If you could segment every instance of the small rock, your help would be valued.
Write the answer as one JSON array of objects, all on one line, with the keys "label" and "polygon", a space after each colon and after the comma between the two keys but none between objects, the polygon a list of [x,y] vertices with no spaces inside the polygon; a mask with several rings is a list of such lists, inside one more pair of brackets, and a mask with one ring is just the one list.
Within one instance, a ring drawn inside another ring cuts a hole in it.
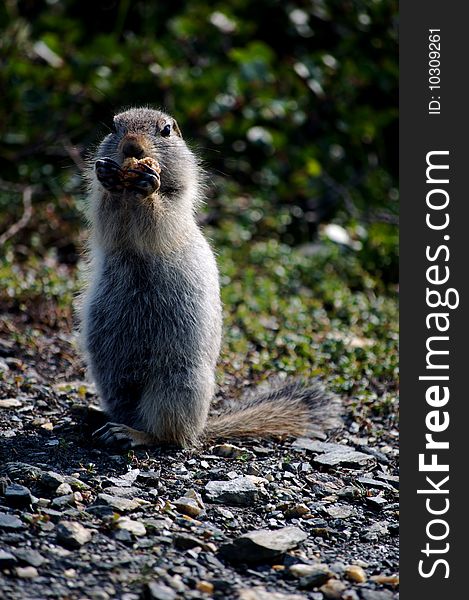
[{"label": "small rock", "polygon": [[220,514],[224,519],[231,519],[229,520],[235,519],[235,516],[233,512],[229,510],[222,507],[218,507],[217,509],[216,507],[216,512]]},{"label": "small rock", "polygon": [[201,507],[198,505],[197,501],[191,498],[186,497],[182,497],[177,500],[173,502],[177,510],[181,513],[187,515],[191,517],[197,517],[203,512]]},{"label": "small rock", "polygon": [[258,586],[248,589],[243,589],[239,590],[239,600],[304,600],[304,596],[302,595],[278,592],[273,592],[264,588],[260,586]]},{"label": "small rock", "polygon": [[318,527],[312,527],[309,531],[311,536],[314,537],[320,537],[326,539],[330,538],[330,537],[336,533],[333,529],[326,527],[320,526],[316,526]]},{"label": "small rock", "polygon": [[378,537],[389,535],[388,523],[385,521],[381,522],[377,522],[372,525],[368,528],[368,532],[372,534],[377,534]]},{"label": "small rock", "polygon": [[245,506],[249,506],[257,501],[259,494],[257,486],[251,480],[246,477],[238,477],[230,481],[209,481],[205,487],[207,499],[212,502],[231,505]]},{"label": "small rock", "polygon": [[337,444],[329,443],[316,440],[309,438],[298,438],[293,442],[292,447],[296,449],[307,450],[313,452],[319,453],[323,453],[327,451],[331,451],[341,446]]},{"label": "small rock", "polygon": [[348,446],[333,443],[323,442],[306,438],[299,438],[292,444],[293,448],[303,449],[320,454],[313,459],[316,463],[332,466],[339,464],[343,464],[351,466],[361,466],[373,460],[371,456],[355,450]]},{"label": "small rock", "polygon": [[379,584],[384,585],[398,586],[399,584],[399,575],[394,575],[390,576],[384,575],[377,575],[370,577],[370,581],[371,580]]},{"label": "small rock", "polygon": [[16,573],[18,577],[25,579],[30,579],[38,577],[38,573],[37,569],[33,566],[28,566],[26,567],[17,567],[16,569]]},{"label": "small rock", "polygon": [[51,488],[55,490],[64,483],[68,483],[73,489],[84,490],[89,490],[90,486],[81,480],[77,477],[73,476],[64,476],[58,473],[51,471],[46,472],[41,472],[41,483],[45,486]]},{"label": "small rock", "polygon": [[71,568],[70,569],[66,569],[64,572],[64,576],[69,579],[72,579],[76,577],[77,573],[77,572],[75,569]]},{"label": "small rock", "polygon": [[204,510],[205,510],[205,506],[201,496],[195,489],[190,489],[185,492],[184,497],[190,498],[196,501],[200,508]]},{"label": "small rock", "polygon": [[399,480],[400,482],[399,476],[390,475],[385,473],[377,473],[375,478],[382,480],[391,482],[391,484],[397,488],[399,487]]},{"label": "small rock", "polygon": [[41,480],[42,484],[48,487],[52,488],[57,489],[57,487],[64,483],[65,483],[65,477],[59,474],[52,471],[49,471],[42,474]]},{"label": "small rock", "polygon": [[9,462],[5,465],[6,472],[12,479],[19,480],[37,480],[42,478],[44,471],[38,467],[21,462],[17,461]]},{"label": "small rock", "polygon": [[361,589],[360,593],[363,600],[393,600],[394,595],[391,591],[387,590],[382,590],[382,591],[367,589]]},{"label": "small rock", "polygon": [[346,589],[346,585],[342,582],[334,579],[330,579],[327,583],[323,585],[319,588],[322,593],[327,600],[340,600],[345,589]]},{"label": "small rock", "polygon": [[129,471],[123,475],[119,477],[109,477],[108,480],[111,485],[118,487],[131,487],[134,482],[136,481],[140,474],[140,469],[134,469]]},{"label": "small rock", "polygon": [[191,549],[197,547],[204,547],[206,546],[205,542],[194,536],[187,534],[179,534],[174,537],[174,544],[177,548],[185,550]]},{"label": "small rock", "polygon": [[212,594],[214,590],[214,586],[212,583],[205,581],[199,581],[196,585],[196,589],[204,593]]},{"label": "small rock", "polygon": [[383,464],[389,464],[390,460],[389,459],[384,452],[390,451],[393,454],[394,450],[388,446],[381,447],[382,452],[372,447],[364,446],[362,447],[363,452],[365,452],[373,457]]},{"label": "small rock", "polygon": [[345,519],[351,516],[354,512],[352,508],[347,506],[335,505],[323,508],[327,514],[333,518],[340,519]]},{"label": "small rock", "polygon": [[0,399],[0,409],[5,409],[18,408],[22,406],[22,402],[16,398],[9,398],[5,399]]},{"label": "small rock", "polygon": [[123,530],[127,531],[135,536],[142,536],[146,535],[146,529],[143,523],[139,521],[133,520],[127,517],[121,517],[117,520],[116,525],[117,529]]},{"label": "small rock", "polygon": [[61,520],[63,516],[63,512],[62,511],[51,508],[43,508],[41,512],[42,514],[48,516],[51,522],[57,522]]},{"label": "small rock", "polygon": [[137,498],[129,499],[121,497],[116,496],[112,496],[108,494],[104,493],[100,493],[97,498],[100,501],[109,506],[117,511],[122,512],[128,512],[133,511],[145,505],[150,503],[142,499]]},{"label": "small rock", "polygon": [[288,507],[284,512],[284,514],[287,519],[300,518],[305,515],[310,513],[309,509],[304,503],[299,503]]},{"label": "small rock", "polygon": [[[92,589],[90,592],[90,599],[93,600],[109,600],[110,597],[108,593],[103,590],[97,589]],[[128,595],[129,594],[125,594],[121,596],[121,600],[138,600],[138,596],[132,594]]]},{"label": "small rock", "polygon": [[144,472],[140,472],[137,477],[138,482],[150,487],[157,487],[161,480],[161,473],[158,471],[146,471]]},{"label": "small rock", "polygon": [[365,572],[361,566],[355,565],[348,565],[345,569],[345,578],[356,583],[362,583],[366,582],[367,578]]},{"label": "small rock", "polygon": [[269,483],[269,479],[267,478],[257,476],[250,474],[249,474],[245,476],[246,479],[250,481],[256,485],[261,485]]},{"label": "small rock", "polygon": [[4,513],[0,513],[0,529],[8,531],[12,531],[25,528],[25,526],[19,518],[13,515],[6,514]]},{"label": "small rock", "polygon": [[80,547],[91,540],[91,531],[87,529],[77,522],[62,521],[58,523],[56,532],[57,536],[57,541],[66,547],[74,549]]},{"label": "small rock", "polygon": [[308,537],[306,533],[297,527],[292,526],[272,531],[264,529],[253,531],[243,535],[237,538],[228,544],[224,544],[220,549],[220,553],[223,557],[232,562],[258,563],[267,562],[275,558],[296,547]]},{"label": "small rock", "polygon": [[20,548],[14,550],[14,554],[20,563],[25,563],[31,566],[38,567],[45,563],[46,559],[37,551],[32,549],[26,548]]},{"label": "small rock", "polygon": [[363,568],[367,568],[370,566],[369,563],[363,560],[359,559],[355,559],[354,561],[354,565],[355,564],[362,567]]},{"label": "small rock", "polygon": [[133,486],[127,487],[110,486],[105,488],[105,493],[111,496],[115,496],[132,499],[139,496],[142,491],[141,489]]},{"label": "small rock", "polygon": [[352,589],[349,589],[344,592],[341,597],[342,599],[343,600],[360,600],[358,595],[356,591]]},{"label": "small rock", "polygon": [[17,561],[16,557],[12,554],[3,550],[0,550],[0,569],[5,569],[15,565]]},{"label": "small rock", "polygon": [[236,446],[231,444],[225,443],[226,444],[217,445],[212,448],[211,451],[213,455],[220,456],[226,458],[241,459],[246,460],[254,458],[255,454],[251,451],[247,449]]},{"label": "small rock", "polygon": [[152,517],[144,519],[145,527],[159,531],[170,528],[172,524],[172,520],[166,517],[154,518]]},{"label": "small rock", "polygon": [[144,600],[175,600],[177,596],[176,592],[171,588],[167,586],[153,582],[150,582],[145,585],[143,592],[143,596]]},{"label": "small rock", "polygon": [[0,360],[0,373],[7,373],[10,369],[8,365],[5,360],[1,359]]},{"label": "small rock", "polygon": [[60,509],[67,506],[73,506],[75,503],[75,499],[73,494],[67,494],[69,495],[60,496],[56,498],[52,501],[51,506],[55,508],[56,509]]},{"label": "small rock", "polygon": [[106,505],[101,505],[92,505],[85,508],[86,512],[90,513],[90,514],[98,516],[100,518],[112,517],[115,513],[114,509],[110,506]]},{"label": "small rock", "polygon": [[129,531],[119,529],[119,530],[116,531],[114,535],[114,539],[120,542],[122,542],[126,544],[132,544],[134,539]]},{"label": "small rock", "polygon": [[205,506],[201,496],[195,489],[188,489],[182,497],[175,501],[174,503],[178,511],[182,513],[192,517],[196,517],[200,515],[205,510]]},{"label": "small rock", "polygon": [[72,493],[73,492],[72,488],[69,483],[64,482],[59,485],[56,490],[56,495],[59,496],[68,495]]},{"label": "small rock", "polygon": [[331,570],[336,576],[339,580],[343,576],[345,571],[346,565],[340,561],[336,561],[328,564]]},{"label": "small rock", "polygon": [[342,488],[337,493],[340,498],[344,498],[348,500],[354,500],[360,498],[362,495],[362,491],[358,488],[354,486],[346,486]]},{"label": "small rock", "polygon": [[33,496],[28,488],[22,485],[16,484],[12,484],[6,487],[5,494],[5,499],[8,505],[14,507],[19,508],[23,508],[28,506],[32,504],[33,500]]},{"label": "small rock", "polygon": [[360,477],[357,481],[362,485],[366,487],[383,489],[394,492],[397,492],[396,488],[389,484],[383,481],[379,481],[375,479],[367,477]]},{"label": "small rock", "polygon": [[341,464],[353,467],[360,467],[373,460],[373,457],[364,453],[356,451],[346,446],[339,447],[340,449],[333,450],[332,452],[327,452],[314,458],[314,462],[322,465],[333,466]]},{"label": "small rock", "polygon": [[300,577],[299,587],[304,590],[311,590],[316,588],[327,583],[332,576],[332,573],[327,568],[327,571],[318,570],[314,573],[305,577]]},{"label": "small rock", "polygon": [[15,346],[15,342],[11,340],[6,340],[0,339],[0,356],[3,357],[9,357],[14,356],[15,352],[14,350]]},{"label": "small rock", "polygon": [[299,564],[290,566],[290,573],[294,576],[300,578],[300,587],[304,589],[311,589],[325,584],[333,575],[328,566],[324,564],[319,563],[314,565]]},{"label": "small rock", "polygon": [[366,498],[368,504],[374,508],[378,510],[381,510],[388,502],[386,499],[381,496],[374,496],[370,497]]}]

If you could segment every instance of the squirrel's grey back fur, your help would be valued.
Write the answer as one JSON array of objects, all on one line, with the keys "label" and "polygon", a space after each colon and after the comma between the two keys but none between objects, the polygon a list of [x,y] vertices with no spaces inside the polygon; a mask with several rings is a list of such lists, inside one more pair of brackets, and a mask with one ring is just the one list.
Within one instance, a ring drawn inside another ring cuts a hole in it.
[{"label": "squirrel's grey back fur", "polygon": [[[215,369],[220,349],[222,327],[218,272],[213,252],[196,223],[194,212],[202,198],[201,169],[196,158],[186,145],[173,118],[162,112],[146,108],[135,108],[119,114],[114,118],[116,131],[103,140],[92,162],[104,158],[103,169],[97,178],[94,168],[89,169],[89,202],[88,213],[91,229],[89,248],[89,281],[80,301],[81,337],[89,370],[111,423],[102,436],[107,441],[130,439],[132,445],[167,442],[188,446],[219,437],[294,435],[304,434],[313,426],[336,427],[339,402],[315,382],[293,382],[208,420],[208,411],[215,392]],[[159,188],[150,174],[143,183],[153,182],[152,192],[147,196],[137,189],[116,190],[107,184],[128,155],[154,158],[161,167]]]}]

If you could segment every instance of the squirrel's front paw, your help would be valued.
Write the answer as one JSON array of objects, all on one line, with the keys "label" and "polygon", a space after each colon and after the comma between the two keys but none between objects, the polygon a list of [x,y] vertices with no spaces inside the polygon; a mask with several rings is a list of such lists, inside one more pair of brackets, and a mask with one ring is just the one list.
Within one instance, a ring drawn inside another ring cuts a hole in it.
[{"label": "squirrel's front paw", "polygon": [[[127,159],[128,165],[124,164],[122,169],[113,159],[106,157],[96,161],[95,167],[98,180],[105,189],[112,193],[121,193],[125,191],[138,198],[144,199],[160,189],[160,176],[158,171],[155,167],[159,168],[156,161],[152,161],[156,165],[153,167],[148,165],[143,161],[152,159],[135,160],[137,159]],[[132,164],[128,161],[132,160]]]},{"label": "squirrel's front paw", "polygon": [[145,170],[130,169],[125,174],[124,183],[124,187],[132,192],[137,196],[145,198],[151,195],[159,189],[160,185],[160,177],[158,173],[146,165],[142,165]]},{"label": "squirrel's front paw", "polygon": [[97,160],[95,165],[96,175],[98,180],[105,189],[111,192],[122,192],[124,189],[124,175],[123,171],[116,162],[107,157],[102,159]]}]

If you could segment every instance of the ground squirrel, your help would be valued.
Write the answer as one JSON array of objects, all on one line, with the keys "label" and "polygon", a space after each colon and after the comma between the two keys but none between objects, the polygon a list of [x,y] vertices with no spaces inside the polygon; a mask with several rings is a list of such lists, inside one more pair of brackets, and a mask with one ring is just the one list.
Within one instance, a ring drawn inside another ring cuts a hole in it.
[{"label": "ground squirrel", "polygon": [[338,400],[316,382],[290,381],[276,389],[240,403],[214,418],[207,415],[215,392],[215,373],[222,333],[222,316],[217,265],[212,251],[196,222],[195,212],[203,196],[200,164],[183,139],[176,121],[168,114],[148,108],[133,108],[114,116],[114,131],[105,137],[92,160],[88,175],[90,187],[88,213],[90,228],[88,283],[80,302],[81,338],[90,374],[96,385],[108,422],[96,433],[102,442],[133,446],[167,443],[190,447],[212,439],[248,436],[259,437],[306,434],[311,427],[331,428],[337,425]]}]

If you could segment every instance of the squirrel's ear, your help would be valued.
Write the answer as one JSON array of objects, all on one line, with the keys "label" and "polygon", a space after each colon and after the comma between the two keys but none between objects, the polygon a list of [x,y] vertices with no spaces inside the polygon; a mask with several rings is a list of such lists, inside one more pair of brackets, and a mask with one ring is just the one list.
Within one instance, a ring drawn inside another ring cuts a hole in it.
[{"label": "squirrel's ear", "polygon": [[172,127],[174,132],[180,137],[182,138],[182,134],[177,122],[174,118],[173,120]]}]

